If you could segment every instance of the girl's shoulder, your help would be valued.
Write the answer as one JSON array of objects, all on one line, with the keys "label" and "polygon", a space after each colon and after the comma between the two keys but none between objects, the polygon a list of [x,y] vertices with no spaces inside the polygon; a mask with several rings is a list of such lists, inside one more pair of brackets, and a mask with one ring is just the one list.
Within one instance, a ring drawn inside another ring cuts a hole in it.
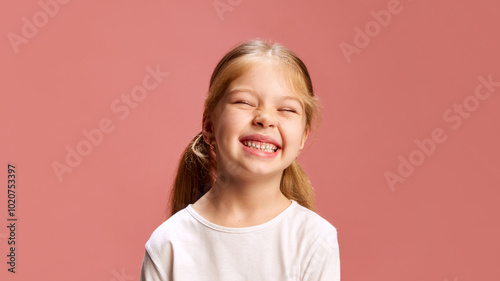
[{"label": "girl's shoulder", "polygon": [[288,218],[290,220],[288,224],[290,232],[291,230],[296,235],[295,239],[299,240],[303,244],[311,249],[310,253],[321,251],[326,251],[329,253],[338,250],[338,243],[337,228],[325,218],[316,212],[297,204],[292,213]]},{"label": "girl's shoulder", "polygon": [[190,227],[195,227],[190,221],[190,216],[186,209],[182,209],[170,217],[162,223],[154,230],[146,244],[146,248],[151,250],[156,249],[167,247],[174,241],[178,239],[182,239],[183,235],[185,235]]},{"label": "girl's shoulder", "polygon": [[322,216],[318,213],[307,208],[297,203],[297,206],[292,210],[291,215],[287,217],[288,223],[293,229],[293,231],[297,231],[306,235],[318,236],[332,235],[336,236],[337,230],[331,222]]}]

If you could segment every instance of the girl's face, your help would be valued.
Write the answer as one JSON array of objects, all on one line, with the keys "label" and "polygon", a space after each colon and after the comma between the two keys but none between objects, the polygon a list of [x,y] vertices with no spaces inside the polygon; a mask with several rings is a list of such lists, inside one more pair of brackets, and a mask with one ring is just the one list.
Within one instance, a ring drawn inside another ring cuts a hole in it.
[{"label": "girl's face", "polygon": [[298,155],[300,149],[302,149],[307,138],[306,119],[300,96],[289,89],[279,68],[271,61],[267,61],[251,68],[248,72],[231,82],[225,94],[216,107],[212,121],[218,168],[228,172],[232,175],[263,176],[281,176],[284,169],[288,167]]}]

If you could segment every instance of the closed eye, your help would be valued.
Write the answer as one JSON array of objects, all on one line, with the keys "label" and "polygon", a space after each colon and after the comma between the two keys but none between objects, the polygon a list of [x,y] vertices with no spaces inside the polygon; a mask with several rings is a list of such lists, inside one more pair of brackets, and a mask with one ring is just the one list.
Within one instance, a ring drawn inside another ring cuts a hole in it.
[{"label": "closed eye", "polygon": [[238,103],[244,104],[252,106],[252,104],[250,102],[242,100],[234,102],[237,104]]},{"label": "closed eye", "polygon": [[282,108],[284,109],[280,109],[280,111],[286,111],[294,113],[296,113],[296,110],[295,110],[291,108]]}]

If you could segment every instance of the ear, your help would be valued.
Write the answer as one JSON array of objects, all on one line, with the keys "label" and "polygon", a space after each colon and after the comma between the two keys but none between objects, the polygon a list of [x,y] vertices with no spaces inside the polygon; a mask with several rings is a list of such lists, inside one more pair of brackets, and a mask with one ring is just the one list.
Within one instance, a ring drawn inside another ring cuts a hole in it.
[{"label": "ear", "polygon": [[306,128],[303,135],[301,142],[300,149],[304,149],[303,148],[305,144],[310,131],[309,127],[306,127]]},{"label": "ear", "polygon": [[211,144],[211,142],[214,138],[213,137],[213,125],[211,119],[206,117],[203,117],[202,124],[202,129],[203,137],[204,141],[208,144]]}]

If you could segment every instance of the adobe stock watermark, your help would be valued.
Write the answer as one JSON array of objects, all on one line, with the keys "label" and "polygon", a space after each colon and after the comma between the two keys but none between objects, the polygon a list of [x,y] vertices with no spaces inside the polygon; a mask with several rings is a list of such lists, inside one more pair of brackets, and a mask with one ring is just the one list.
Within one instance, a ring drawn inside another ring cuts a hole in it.
[{"label": "adobe stock watermark", "polygon": [[53,18],[59,13],[60,9],[60,5],[65,5],[71,0],[39,0],[38,3],[41,9],[33,14],[30,20],[25,16],[22,17],[21,20],[23,24],[20,31],[20,35],[14,32],[10,32],[6,35],[15,53],[19,53],[19,46],[22,44],[27,44],[29,40],[35,37],[38,33],[39,28],[41,28],[47,25],[49,21],[49,18]]},{"label": "adobe stock watermark", "polygon": [[224,19],[224,14],[227,12],[233,12],[236,7],[240,5],[243,1],[244,0],[214,0],[212,3],[215,10],[220,20],[223,21]]},{"label": "adobe stock watermark", "polygon": [[120,274],[117,270],[113,269],[112,270],[111,272],[114,277],[109,280],[111,281],[127,281],[134,280],[135,278],[135,276],[127,275],[125,271],[125,268],[123,267]]},{"label": "adobe stock watermark", "polygon": [[[108,118],[101,118],[98,123],[98,127],[90,130],[85,129],[81,130],[83,137],[74,147],[70,145],[65,145],[66,155],[64,161],[52,161],[51,166],[60,183],[63,181],[63,174],[70,173],[83,162],[83,159],[91,154],[94,148],[100,145],[104,141],[105,134],[109,134],[115,130],[116,126],[112,119]],[[123,121],[130,115],[131,111],[135,109],[149,96],[150,92],[156,89],[170,73],[160,71],[160,66],[157,64],[155,68],[148,66],[145,69],[147,73],[142,79],[142,83],[132,88],[129,94],[122,93],[120,97],[113,100],[110,105],[111,112],[117,115],[118,119]]]},{"label": "adobe stock watermark", "polygon": [[[416,168],[422,165],[428,157],[435,153],[438,144],[442,144],[449,138],[444,128],[436,127],[430,132],[430,137],[422,139],[415,139],[414,141],[416,148],[410,152],[407,158],[400,154],[398,157],[399,163],[396,172],[386,171],[384,174],[385,180],[393,193],[396,189],[396,184],[403,183],[415,172]],[[444,122],[448,124],[453,131],[457,130],[462,126],[463,120],[471,117],[473,112],[479,109],[480,103],[485,101],[491,97],[491,94],[495,92],[495,88],[500,87],[500,81],[493,81],[491,72],[486,78],[480,75],[477,78],[479,82],[476,86],[473,93],[465,97],[461,103],[455,103],[442,114]]]},{"label": "adobe stock watermark", "polygon": [[381,33],[382,29],[387,27],[391,23],[393,15],[399,14],[403,11],[403,7],[399,0],[389,0],[387,4],[387,9],[378,10],[380,11],[371,10],[370,13],[373,19],[369,21],[365,24],[363,30],[358,26],[354,26],[354,31],[353,44],[350,44],[344,41],[339,44],[339,46],[347,62],[351,64],[352,58],[350,57],[354,54],[360,54],[362,49],[366,48],[370,43],[373,38],[377,37]]}]

